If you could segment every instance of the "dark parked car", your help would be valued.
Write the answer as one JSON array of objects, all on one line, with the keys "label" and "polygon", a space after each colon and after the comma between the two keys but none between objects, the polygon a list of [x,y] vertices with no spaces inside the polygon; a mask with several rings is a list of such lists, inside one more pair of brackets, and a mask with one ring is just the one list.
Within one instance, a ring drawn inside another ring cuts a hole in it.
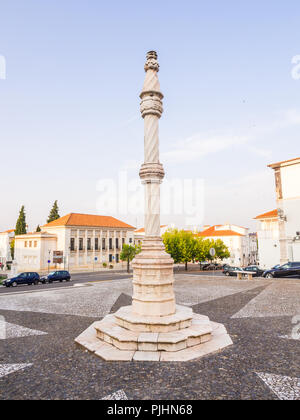
[{"label": "dark parked car", "polygon": [[15,287],[19,285],[38,285],[40,280],[40,277],[38,273],[32,272],[27,272],[25,273],[21,273],[15,277],[8,279],[3,282],[6,287]]},{"label": "dark parked car", "polygon": [[257,266],[249,266],[245,268],[242,270],[246,272],[252,272],[256,274],[253,274],[253,277],[261,277],[264,273],[266,271],[261,269]]},{"label": "dark parked car", "polygon": [[52,272],[46,276],[41,277],[41,281],[43,284],[47,283],[51,283],[55,281],[57,281],[61,282],[64,280],[68,282],[71,280],[71,277],[69,272],[67,271],[55,271],[53,272]]},{"label": "dark parked car", "polygon": [[300,262],[290,262],[288,263],[283,265],[264,272],[263,277],[267,278],[271,278],[292,277],[296,277],[300,278]]},{"label": "dark parked car", "polygon": [[231,267],[227,268],[223,270],[223,274],[225,274],[227,276],[237,276],[237,272],[240,271],[244,271],[241,268],[237,267]]}]

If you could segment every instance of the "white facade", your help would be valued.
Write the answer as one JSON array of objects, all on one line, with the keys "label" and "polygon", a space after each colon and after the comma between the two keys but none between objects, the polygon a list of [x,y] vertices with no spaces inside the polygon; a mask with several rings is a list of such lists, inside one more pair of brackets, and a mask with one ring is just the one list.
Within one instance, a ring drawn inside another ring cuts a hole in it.
[{"label": "white facade", "polygon": [[275,175],[278,215],[280,249],[280,263],[283,264],[289,261],[300,261],[300,178],[300,158],[295,159],[270,165],[270,167],[274,170]]},{"label": "white facade", "polygon": [[10,247],[11,243],[14,238],[14,230],[8,230],[8,231],[0,233],[0,263],[4,264],[5,265],[7,261],[11,261],[12,260]]},{"label": "white facade", "polygon": [[258,229],[257,235],[258,239],[258,246],[259,264],[262,269],[270,269],[276,265],[280,264],[280,250],[279,233],[279,229],[278,214],[276,210],[257,216],[256,219],[258,223],[257,229]]},{"label": "white facade", "polygon": [[[42,227],[42,232],[16,236],[15,245],[15,255],[18,271],[44,271],[49,269],[84,270],[97,270],[102,269],[104,263],[109,267],[118,268],[122,268],[123,264],[120,260],[120,255],[124,243],[129,244],[134,242],[134,228],[121,222],[117,221],[113,219],[115,226],[110,226],[111,218],[103,216],[101,220],[96,216],[71,214]],[[57,264],[53,261],[54,251],[61,251],[63,255],[61,264]],[[72,225],[74,219],[77,224],[83,222],[82,226],[76,225]],[[96,226],[99,221],[102,222],[103,226]],[[95,226],[91,226],[94,222]],[[48,260],[50,263],[48,267]]]},{"label": "white facade", "polygon": [[[46,269],[48,266],[48,261],[52,259],[53,255],[53,251],[57,250],[57,239],[56,235],[52,235],[42,232],[44,233],[36,233],[21,235],[16,236],[15,243],[15,260],[17,264],[18,271],[38,271]],[[49,267],[53,267],[53,265],[49,263]]]},{"label": "white facade", "polygon": [[207,239],[222,240],[229,250],[230,254],[230,258],[222,261],[232,266],[239,266],[237,267],[247,266],[250,262],[250,250],[249,229],[235,225],[229,224],[223,225],[216,225],[211,227],[205,226],[205,230],[198,235]]}]

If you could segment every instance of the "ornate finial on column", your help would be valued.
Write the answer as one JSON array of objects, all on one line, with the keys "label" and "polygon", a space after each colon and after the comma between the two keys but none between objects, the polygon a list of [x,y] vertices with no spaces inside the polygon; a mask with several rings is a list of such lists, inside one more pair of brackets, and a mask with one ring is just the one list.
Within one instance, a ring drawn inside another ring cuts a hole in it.
[{"label": "ornate finial on column", "polygon": [[155,51],[151,51],[147,53],[147,60],[145,65],[145,69],[146,73],[149,69],[156,71],[157,73],[159,70],[159,64],[157,60],[157,54]]},{"label": "ornate finial on column", "polygon": [[152,115],[156,116],[160,118],[163,112],[163,102],[162,104],[163,95],[160,89],[160,85],[157,73],[159,70],[159,64],[157,60],[157,54],[154,50],[147,53],[147,60],[145,66],[146,75],[142,92],[140,98],[142,99],[141,104],[141,112],[143,119],[148,115]]}]

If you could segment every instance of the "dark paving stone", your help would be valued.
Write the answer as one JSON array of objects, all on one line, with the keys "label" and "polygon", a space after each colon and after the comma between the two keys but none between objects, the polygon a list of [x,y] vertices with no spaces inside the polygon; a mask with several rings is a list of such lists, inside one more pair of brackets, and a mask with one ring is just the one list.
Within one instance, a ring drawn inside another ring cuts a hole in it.
[{"label": "dark paving stone", "polygon": [[128,306],[132,305],[132,297],[126,294],[122,293],[119,297],[115,303],[112,307],[110,313],[112,314],[118,311],[121,307]]},{"label": "dark paving stone", "polygon": [[[150,362],[107,363],[88,353],[75,345],[74,339],[96,319],[86,317],[0,310],[0,314],[9,322],[49,333],[48,335],[9,339],[0,342],[0,364],[15,363],[33,363],[32,367],[25,370],[16,372],[0,379],[0,399],[100,399],[121,389],[124,390],[129,399],[184,399],[267,400],[279,399],[254,372],[264,372],[293,377],[300,377],[300,342],[278,338],[285,334],[292,328],[291,317],[253,318],[230,319],[236,313],[252,299],[264,290],[267,286],[193,306],[196,312],[207,314],[214,320],[225,324],[235,344],[219,353],[186,363],[160,363]],[[122,293],[111,309],[113,313],[122,306],[131,304],[131,297]]]}]

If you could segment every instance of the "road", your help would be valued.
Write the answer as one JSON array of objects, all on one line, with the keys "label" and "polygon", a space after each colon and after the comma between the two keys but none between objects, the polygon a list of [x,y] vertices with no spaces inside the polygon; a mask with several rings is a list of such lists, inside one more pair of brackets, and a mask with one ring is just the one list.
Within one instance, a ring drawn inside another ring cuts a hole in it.
[{"label": "road", "polygon": [[[117,273],[103,272],[87,272],[81,273],[72,274],[72,282],[55,282],[51,284],[40,284],[37,286],[28,286],[26,285],[13,288],[0,287],[0,294],[7,293],[14,293],[23,292],[52,289],[61,288],[72,287],[76,284],[80,284],[84,283],[104,281],[110,281],[131,278],[133,274],[129,274],[122,272]],[[190,270],[188,271],[178,270],[175,267],[174,272],[176,274],[183,274],[203,276],[223,277],[224,276],[221,271],[201,271]]]},{"label": "road", "polygon": [[130,278],[133,275],[122,272],[118,273],[102,272],[93,272],[89,273],[80,273],[72,274],[72,282],[55,282],[51,284],[40,284],[37,286],[30,286],[26,285],[13,288],[0,287],[0,294],[24,292],[42,290],[61,288],[72,287],[76,284],[80,284],[84,283],[93,282],[105,281],[110,280],[110,281]]}]

